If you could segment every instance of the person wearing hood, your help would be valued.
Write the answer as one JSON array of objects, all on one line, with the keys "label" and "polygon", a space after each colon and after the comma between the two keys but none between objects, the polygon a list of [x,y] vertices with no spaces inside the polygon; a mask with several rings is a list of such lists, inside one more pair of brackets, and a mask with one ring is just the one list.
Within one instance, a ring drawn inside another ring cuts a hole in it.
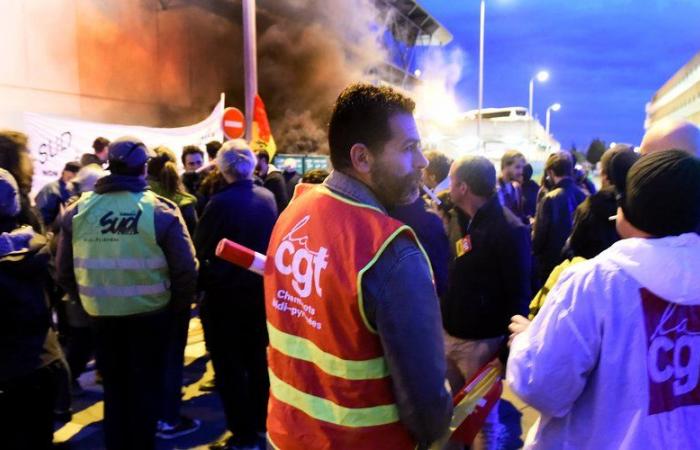
[{"label": "person wearing hood", "polygon": [[285,179],[281,171],[270,162],[270,157],[266,150],[261,150],[256,153],[257,161],[257,165],[255,171],[255,175],[261,179],[265,188],[272,192],[275,197],[278,212],[281,213],[286,207],[290,199],[288,195]]},{"label": "person wearing hood", "polygon": [[700,251],[700,237],[694,232],[700,224],[700,159],[680,150],[670,150],[644,156],[632,166],[627,177],[624,197],[620,198],[616,224],[622,239],[593,259],[573,266],[565,271],[550,293],[547,302],[531,324],[517,315],[511,324],[511,349],[507,369],[507,379],[513,392],[540,412],[541,416],[526,439],[525,449],[700,448],[700,440],[694,426],[700,422]]},{"label": "person wearing hood", "polygon": [[54,404],[58,394],[58,380],[62,370],[62,355],[56,334],[52,328],[47,293],[50,255],[46,238],[34,232],[30,226],[20,227],[18,218],[21,210],[18,184],[8,171],[0,168],[0,293],[0,408],[2,420],[1,447],[11,449],[52,449]]},{"label": "person wearing hood", "polygon": [[155,448],[155,433],[162,382],[166,375],[165,370],[167,342],[174,318],[189,307],[194,298],[197,272],[197,264],[192,243],[177,205],[149,190],[145,179],[147,162],[151,154],[138,138],[126,136],[113,141],[109,146],[108,158],[110,174],[97,182],[94,192],[83,194],[63,215],[56,259],[58,282],[72,298],[80,300],[94,329],[98,368],[103,378],[105,412],[104,417],[105,446],[108,450],[130,448],[147,450]]}]

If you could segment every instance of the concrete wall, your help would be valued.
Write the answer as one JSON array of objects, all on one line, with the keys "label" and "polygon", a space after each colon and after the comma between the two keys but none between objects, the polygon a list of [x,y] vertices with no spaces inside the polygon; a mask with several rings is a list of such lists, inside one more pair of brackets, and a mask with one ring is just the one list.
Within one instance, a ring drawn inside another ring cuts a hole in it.
[{"label": "concrete wall", "polygon": [[0,100],[0,128],[22,129],[22,112],[37,112],[104,122],[169,127],[187,125],[206,117],[218,100],[220,92],[226,92],[228,105],[242,105],[242,38],[240,28],[240,12],[230,4],[225,10],[215,8],[220,1],[167,1],[168,8],[163,10],[158,0],[0,0]]}]

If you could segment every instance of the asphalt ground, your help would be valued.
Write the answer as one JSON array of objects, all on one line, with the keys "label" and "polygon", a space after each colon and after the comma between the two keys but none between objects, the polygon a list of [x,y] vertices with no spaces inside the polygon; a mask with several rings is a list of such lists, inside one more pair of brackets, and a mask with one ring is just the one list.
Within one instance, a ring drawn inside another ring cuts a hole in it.
[{"label": "asphalt ground", "polygon": [[[212,379],[214,374],[205,349],[203,332],[198,318],[193,318],[190,323],[190,327],[185,355],[182,414],[201,421],[200,429],[189,435],[170,440],[157,439],[157,450],[183,450],[187,449],[206,450],[209,444],[226,436],[225,419],[219,399],[215,392],[203,392],[199,390],[199,385]],[[66,423],[56,423],[54,440],[60,449],[91,450],[104,449],[102,428],[103,410],[102,387],[95,382],[95,370],[88,370],[79,379],[84,390],[84,394],[74,399],[72,406],[74,413],[71,421]],[[499,409],[499,415],[509,432],[503,442],[502,450],[519,449],[522,445],[524,436],[536,418],[536,412],[517,398],[505,385]],[[473,448],[478,449],[481,443],[476,442]]]}]

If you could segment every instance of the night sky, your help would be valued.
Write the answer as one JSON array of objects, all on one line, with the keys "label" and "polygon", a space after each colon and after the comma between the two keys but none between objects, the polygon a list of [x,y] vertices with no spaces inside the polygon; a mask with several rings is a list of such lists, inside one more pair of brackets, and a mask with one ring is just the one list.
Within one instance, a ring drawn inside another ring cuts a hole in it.
[{"label": "night sky", "polygon": [[[535,84],[534,109],[543,124],[546,107],[555,102],[562,103],[562,110],[552,114],[552,132],[566,149],[574,143],[579,150],[585,150],[593,138],[598,137],[607,142],[639,143],[644,132],[645,105],[657,89],[700,50],[700,0],[588,0],[572,1],[550,0],[486,0],[484,92],[484,107],[528,106],[528,81],[538,70],[546,69],[552,74],[548,82]],[[467,109],[477,108],[479,13],[479,0],[421,0],[421,4],[455,36],[445,50],[458,46],[466,53],[463,73],[457,89],[461,104]]]}]

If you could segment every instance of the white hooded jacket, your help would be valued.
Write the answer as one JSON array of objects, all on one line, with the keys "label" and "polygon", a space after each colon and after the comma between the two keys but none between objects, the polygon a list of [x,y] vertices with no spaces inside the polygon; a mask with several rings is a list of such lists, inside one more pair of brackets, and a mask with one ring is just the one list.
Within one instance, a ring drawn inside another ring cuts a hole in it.
[{"label": "white hooded jacket", "polygon": [[528,329],[513,340],[507,368],[507,380],[515,393],[541,413],[540,419],[529,433],[525,447],[531,449],[700,449],[700,237],[692,232],[680,236],[651,239],[632,238],[620,241],[594,259],[569,267],[549,294],[547,301]]}]

